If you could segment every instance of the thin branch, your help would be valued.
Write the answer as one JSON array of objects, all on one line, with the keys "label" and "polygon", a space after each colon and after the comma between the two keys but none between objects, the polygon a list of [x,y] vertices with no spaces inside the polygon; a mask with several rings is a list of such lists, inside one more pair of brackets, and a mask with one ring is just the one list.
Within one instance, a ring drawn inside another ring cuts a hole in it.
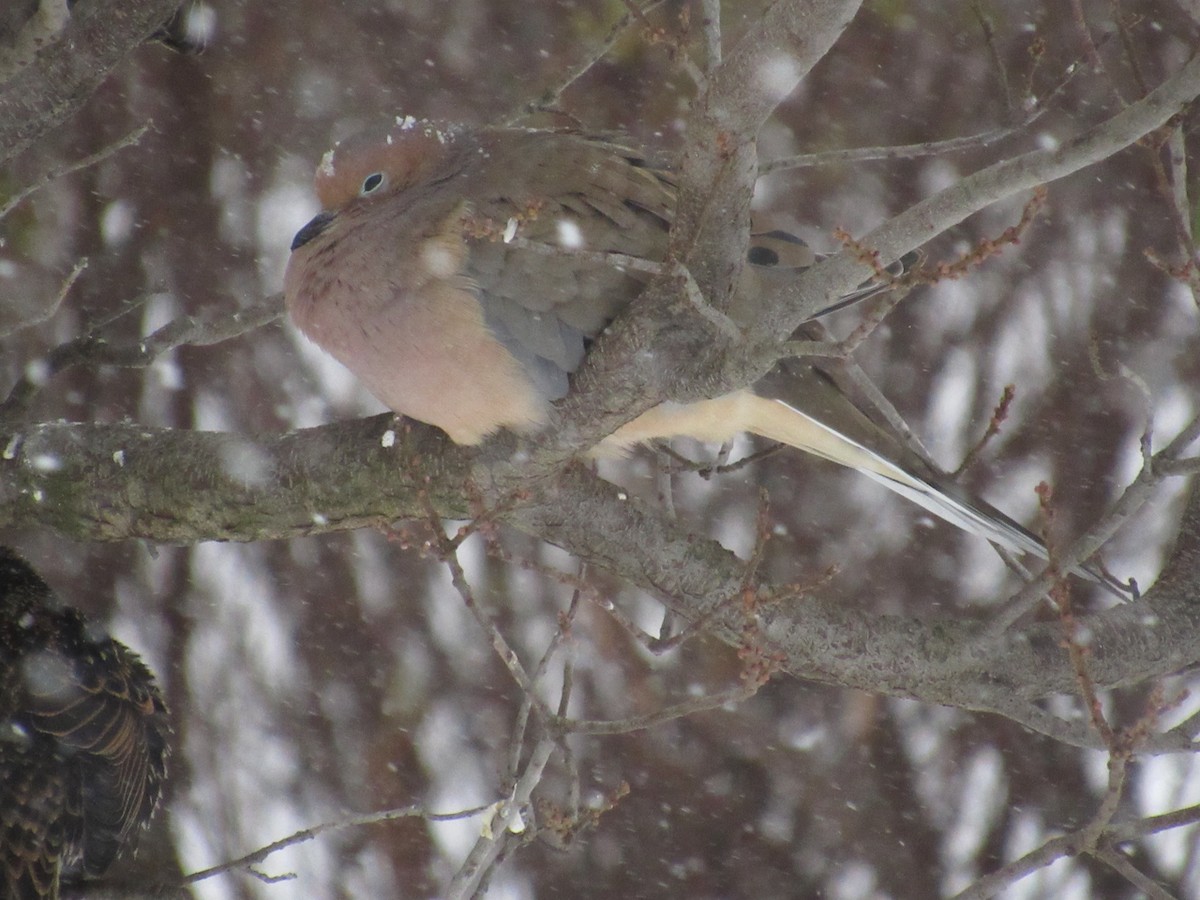
[{"label": "thin branch", "polygon": [[[241,869],[249,870],[250,866],[264,861],[271,855],[283,849],[312,840],[324,833],[368,825],[384,823],[407,818],[419,818],[429,821],[454,821],[475,816],[487,811],[492,806],[483,805],[452,813],[432,813],[418,806],[411,806],[376,812],[320,824],[303,829],[236,859],[188,875],[181,881],[183,885],[193,884],[217,875]],[[275,876],[276,880],[287,876]]]},{"label": "thin branch", "polygon": [[[583,594],[582,590],[576,589],[572,594],[568,609],[559,615],[559,625],[532,676],[531,681],[536,687],[548,671],[550,663],[568,639],[580,606]],[[514,785],[518,777],[519,768],[529,716],[537,700],[524,693],[517,716],[510,743],[507,781]],[[565,715],[570,695],[573,668],[569,659],[564,664],[563,687],[557,712],[560,716]],[[583,572],[579,577],[583,581]]]},{"label": "thin branch", "polygon": [[[870,377],[852,357],[838,358],[836,368],[829,369],[838,376],[834,381],[845,378],[847,393],[853,392],[854,400],[862,402],[864,411],[869,410],[870,417],[882,419],[893,436],[924,461],[933,471],[940,472],[929,451],[897,410]],[[833,344],[832,335],[822,322],[810,322],[805,327],[820,340],[818,346]]]},{"label": "thin branch", "polygon": [[701,16],[701,30],[705,55],[705,74],[709,74],[720,64],[722,55],[721,34],[721,17],[720,0],[700,0]]},{"label": "thin branch", "polygon": [[683,280],[685,295],[693,308],[719,332],[735,344],[745,339],[742,331],[733,319],[713,306],[704,296],[700,288],[688,268],[681,262],[674,267],[674,274]]},{"label": "thin branch", "polygon": [[[1042,101],[1031,105],[1031,110],[1020,122],[962,137],[904,145],[851,148],[796,155],[762,163],[759,168],[759,177],[783,169],[804,168],[836,164],[851,164],[881,160],[914,159],[941,155],[987,147],[1027,130],[1050,109],[1050,102],[1064,91],[1078,70],[1073,67],[1068,69],[1058,86]],[[1031,94],[1027,88],[1026,97]]]},{"label": "thin branch", "polygon": [[1015,398],[1016,392],[1015,385],[1010,384],[1005,387],[986,428],[984,433],[964,456],[961,463],[952,473],[952,477],[957,477],[970,468],[989,442],[998,435],[1004,422],[1007,418],[1012,403]]},{"label": "thin branch", "polygon": [[842,149],[800,154],[767,161],[760,164],[758,171],[760,177],[779,171],[839,164],[852,164],[875,161],[923,158],[985,147],[1012,136],[1028,126],[1026,122],[1016,126],[1004,127],[962,137],[904,145],[880,146]]},{"label": "thin branch", "polygon": [[[971,214],[1001,200],[1064,177],[1100,161],[1162,126],[1200,94],[1200,54],[1143,99],[1054,147],[1034,150],[993,164],[960,180],[951,186],[922,201],[862,237],[862,243],[878,250],[882,258],[897,258],[967,218]],[[786,335],[861,278],[865,267],[843,253],[815,265],[792,281],[762,296],[766,308],[758,323],[765,331]]]},{"label": "thin branch", "polygon": [[1005,107],[1011,117],[1014,110],[1014,102],[1007,70],[997,44],[996,35],[991,20],[982,8],[980,0],[972,0],[969,7],[979,23],[988,54],[997,75],[997,80],[1003,93]]},{"label": "thin branch", "polygon": [[1187,153],[1183,126],[1180,124],[1172,128],[1165,144],[1170,170],[1170,195],[1172,200],[1171,207],[1181,229],[1185,247],[1190,249],[1192,259],[1196,258],[1196,249],[1193,242],[1192,225],[1189,213],[1191,209],[1188,191]]},{"label": "thin branch", "polygon": [[[1172,896],[1131,866],[1116,861],[1124,859],[1111,846],[1151,834],[1196,823],[1200,818],[1200,807],[1190,807],[1172,813],[1110,827],[1106,826],[1094,855],[1115,869],[1137,887],[1158,900],[1173,900]],[[1082,830],[1049,839],[1033,851],[985,876],[957,895],[952,900],[987,900],[997,895],[1005,888],[1062,858],[1079,852]]]},{"label": "thin branch", "polygon": [[1092,724],[1110,751],[1110,774],[1116,746],[1116,736],[1104,713],[1095,685],[1087,666],[1088,649],[1080,638],[1081,627],[1073,608],[1071,589],[1064,576],[1057,554],[1057,546],[1053,539],[1055,511],[1049,486],[1043,481],[1037,491],[1044,524],[1044,540],[1048,558],[1047,571],[1054,574],[1055,581],[1050,590],[1050,596],[1057,609],[1059,622],[1062,632],[1062,644],[1066,649],[1075,677],[1076,685]]},{"label": "thin branch", "polygon": [[1177,733],[1183,735],[1190,740],[1195,738],[1200,732],[1200,709],[1171,729],[1171,732]]},{"label": "thin branch", "polygon": [[1060,836],[1046,841],[1041,846],[979,879],[969,887],[952,898],[952,900],[991,900],[1003,890],[1031,874],[1072,853],[1074,847],[1070,836]]},{"label": "thin branch", "polygon": [[485,612],[476,599],[457,555],[458,541],[447,536],[441,525],[441,518],[433,507],[427,495],[421,496],[428,516],[427,524],[431,534],[430,548],[447,567],[451,576],[451,581],[467,608],[488,637],[496,654],[543,719],[548,719],[553,715],[537,696],[534,681],[525,670],[517,653],[508,642],[491,617]]},{"label": "thin branch", "polygon": [[1105,69],[1096,45],[1091,36],[1081,0],[1069,0],[1073,19],[1080,41],[1089,64],[1097,74],[1105,74]]},{"label": "thin branch", "polygon": [[[25,374],[15,383],[6,399],[0,405],[0,421],[11,421],[25,412],[40,389],[54,377],[71,368],[82,365],[110,365],[126,368],[143,368],[152,364],[162,355],[181,346],[209,346],[238,337],[281,318],[283,314],[282,294],[275,294],[231,313],[178,317],[136,343],[112,344],[101,337],[100,331],[117,318],[137,308],[144,300],[123,306],[117,313],[95,326],[83,335],[56,347],[44,357],[27,365]],[[74,282],[70,279],[64,289]]]},{"label": "thin branch", "polygon": [[89,260],[85,257],[77,260],[72,269],[64,278],[53,299],[48,303],[36,314],[8,326],[0,336],[5,337],[23,329],[37,325],[50,319],[55,315],[73,286],[88,265]]},{"label": "thin branch", "polygon": [[630,733],[647,729],[657,725],[700,712],[716,709],[745,700],[757,693],[760,684],[750,682],[710,695],[690,699],[644,715],[615,720],[588,720],[554,717],[550,723],[558,732],[566,734],[613,735]]},{"label": "thin branch", "polygon": [[523,117],[537,112],[558,110],[563,94],[610,52],[612,48],[633,23],[644,19],[645,15],[663,4],[666,0],[651,0],[641,7],[631,4],[631,9],[611,26],[606,36],[595,49],[570,68],[562,79],[553,87],[544,92],[538,99],[528,102],[519,110],[505,119],[511,123]]},{"label": "thin branch", "polygon": [[475,896],[508,851],[525,840],[523,834],[526,829],[524,816],[531,803],[532,792],[540,782],[546,765],[555,747],[554,740],[545,736],[536,745],[511,797],[495,806],[494,818],[503,826],[499,833],[492,822],[486,822],[481,834],[450,883],[445,894],[448,900],[466,900]]},{"label": "thin branch", "polygon": [[0,209],[0,220],[4,219],[12,210],[30,196],[58,179],[67,175],[94,165],[110,157],[125,148],[139,142],[151,125],[147,123],[135,129],[128,134],[80,160],[53,168],[29,185],[14,194]]},{"label": "thin branch", "polygon": [[[1150,498],[1153,492],[1166,478],[1174,475],[1171,464],[1200,436],[1200,416],[1197,416],[1161,451],[1153,457],[1152,464],[1143,468],[1106,515],[1094,526],[1060,551],[1060,564],[1067,570],[1071,570],[1096,554],[1100,549]],[[1035,579],[1029,582],[1008,601],[987,627],[981,637],[985,640],[994,639],[1010,627],[1023,615],[1038,604],[1054,582],[1055,575],[1048,568]]]},{"label": "thin branch", "polygon": [[1111,848],[1103,848],[1091,854],[1121,875],[1135,887],[1141,891],[1148,900],[1179,900],[1176,896],[1167,891],[1139,870],[1123,855],[1118,851]]},{"label": "thin branch", "polygon": [[1123,822],[1111,827],[1109,838],[1114,843],[1122,843],[1136,840],[1143,837],[1186,826],[1200,824],[1200,804],[1172,811],[1168,813],[1147,817],[1131,822]]},{"label": "thin branch", "polygon": [[691,472],[705,480],[739,471],[777,453],[787,445],[773,443],[766,447],[748,454],[731,463],[721,461],[720,456],[714,461],[693,460],[677,451],[664,441],[654,443],[655,450],[671,459],[682,471]]}]

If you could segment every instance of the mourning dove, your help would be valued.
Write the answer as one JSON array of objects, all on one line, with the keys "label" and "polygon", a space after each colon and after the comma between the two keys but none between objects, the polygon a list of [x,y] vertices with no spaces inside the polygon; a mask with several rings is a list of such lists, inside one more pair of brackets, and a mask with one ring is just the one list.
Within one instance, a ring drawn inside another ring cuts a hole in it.
[{"label": "mourning dove", "polygon": [[99,635],[76,610],[59,605],[42,579],[12,550],[0,546],[0,897],[13,900],[39,900],[59,897],[59,875],[65,870],[96,876],[103,873],[149,819],[160,799],[165,772],[169,728],[164,703],[151,673],[134,653],[117,641]]},{"label": "mourning dove", "polygon": [[[547,425],[552,403],[564,396],[590,342],[641,290],[650,276],[627,260],[663,261],[675,202],[673,181],[627,147],[570,133],[516,128],[447,126],[406,118],[346,140],[323,158],[314,181],[322,211],[296,234],[285,276],[285,299],[291,318],[305,335],[348,367],[377,398],[397,413],[440,427],[458,444],[475,445],[503,427],[529,433]],[[590,451],[594,454],[620,452],[646,441],[684,436],[720,443],[743,431],[781,442],[859,471],[958,526],[1018,553],[1047,554],[1039,538],[988,505],[967,496],[885,432],[808,367],[795,370],[804,390],[790,392],[788,401],[746,389],[701,402],[659,404],[619,429]],[[753,266],[807,266],[816,258],[803,243],[781,231],[756,235],[747,260]],[[853,301],[880,288],[874,284],[848,296]]]}]

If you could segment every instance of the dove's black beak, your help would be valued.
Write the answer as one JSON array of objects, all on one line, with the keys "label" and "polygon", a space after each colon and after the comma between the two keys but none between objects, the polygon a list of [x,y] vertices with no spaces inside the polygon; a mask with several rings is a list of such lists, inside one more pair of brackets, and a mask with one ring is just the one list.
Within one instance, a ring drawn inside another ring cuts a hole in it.
[{"label": "dove's black beak", "polygon": [[321,234],[334,219],[334,214],[330,212],[322,212],[318,214],[297,232],[293,239],[290,249],[295,251]]}]

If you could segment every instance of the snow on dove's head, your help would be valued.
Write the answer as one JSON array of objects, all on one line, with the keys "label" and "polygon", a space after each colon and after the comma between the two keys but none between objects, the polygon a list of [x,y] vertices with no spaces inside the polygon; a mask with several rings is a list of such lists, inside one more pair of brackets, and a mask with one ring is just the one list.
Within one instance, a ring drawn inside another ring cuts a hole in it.
[{"label": "snow on dove's head", "polygon": [[358,199],[389,195],[427,181],[435,180],[451,165],[454,154],[449,151],[456,146],[455,130],[410,118],[398,118],[390,127],[367,130],[344,140],[326,154],[316,172],[314,184],[322,209],[329,211],[343,208]]}]

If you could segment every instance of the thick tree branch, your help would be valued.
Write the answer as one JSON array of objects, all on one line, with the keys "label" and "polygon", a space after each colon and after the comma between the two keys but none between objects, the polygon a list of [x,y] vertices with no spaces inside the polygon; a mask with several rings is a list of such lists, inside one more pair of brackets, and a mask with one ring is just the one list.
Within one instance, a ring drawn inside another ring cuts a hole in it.
[{"label": "thick tree branch", "polygon": [[728,307],[745,256],[750,204],[758,167],[755,139],[760,128],[778,104],[830,48],[855,14],[861,0],[776,0],[714,70],[702,95],[693,103],[687,126],[687,147],[679,164],[679,199],[667,261],[679,261],[683,270],[670,267],[596,344],[564,404],[556,427],[540,439],[533,464],[553,469],[582,447],[592,445],[662,399],[713,396],[757,379],[772,361],[761,357],[756,366],[743,365],[735,374],[742,384],[732,384],[724,358],[732,339],[697,312],[686,288],[693,285],[705,302],[718,311]]},{"label": "thick tree branch", "polygon": [[78,111],[109,74],[132,49],[150,37],[152,33],[172,16],[180,4],[180,0],[92,0],[80,5],[70,18],[58,41],[40,52],[35,60],[0,88],[0,164],[8,161],[48,131],[61,124]]},{"label": "thick tree branch", "polygon": [[470,513],[463,498],[467,472],[462,454],[444,452],[449,440],[428,428],[413,436],[389,414],[291,434],[260,437],[119,425],[52,423],[31,425],[7,436],[0,464],[0,523],[11,526],[47,525],[78,539],[105,540],[140,538],[163,542],[191,543],[201,540],[266,540],[361,527],[383,527],[395,519],[418,514],[418,491],[425,491],[446,517],[467,517]]},{"label": "thick tree branch", "polygon": [[680,194],[670,254],[684,263],[710,302],[719,309],[726,308],[744,257],[750,201],[758,174],[757,134],[778,105],[828,52],[855,14],[862,0],[776,0],[730,51],[708,79],[707,88],[693,105],[687,126],[688,144],[680,164]]},{"label": "thick tree branch", "polygon": [[[274,539],[362,527],[386,527],[397,519],[425,517],[428,502],[447,518],[472,516],[464,500],[470,478],[488,477],[489,468],[470,468],[470,455],[427,427],[408,430],[388,415],[254,441],[239,435],[63,423],[36,425],[10,439],[0,459],[0,525],[46,524],[74,537],[94,540],[140,538],[170,542]],[[1032,702],[1053,692],[1071,693],[1075,676],[1060,644],[1058,623],[1035,624],[985,641],[975,623],[872,615],[815,596],[758,611],[759,625],[792,675],[816,681],[1005,715],[1072,743],[1100,746],[1085,731],[1039,712]],[[601,567],[658,596],[674,612],[693,620],[744,589],[745,565],[716,542],[693,534],[576,464],[555,476],[526,481],[507,519],[519,529],[563,547],[588,564]],[[1196,557],[1200,552],[1200,494],[1192,497],[1169,574],[1141,600],[1089,617],[1091,674],[1097,686],[1112,686],[1174,671],[1197,660],[1200,635]],[[736,647],[746,622],[739,604],[731,604],[712,618],[715,634]],[[1147,750],[1182,749],[1188,741],[1178,736],[1151,741]]]},{"label": "thick tree branch", "polygon": [[[883,260],[897,259],[992,204],[1101,162],[1166,124],[1200,95],[1200,56],[1196,57],[1149,95],[1101,123],[1051,149],[1041,149],[999,162],[975,173],[919,203],[862,237],[860,242],[878,252]],[[843,253],[812,269],[780,289],[764,312],[763,330],[775,339],[791,333],[799,324],[871,274],[868,266]]]}]

